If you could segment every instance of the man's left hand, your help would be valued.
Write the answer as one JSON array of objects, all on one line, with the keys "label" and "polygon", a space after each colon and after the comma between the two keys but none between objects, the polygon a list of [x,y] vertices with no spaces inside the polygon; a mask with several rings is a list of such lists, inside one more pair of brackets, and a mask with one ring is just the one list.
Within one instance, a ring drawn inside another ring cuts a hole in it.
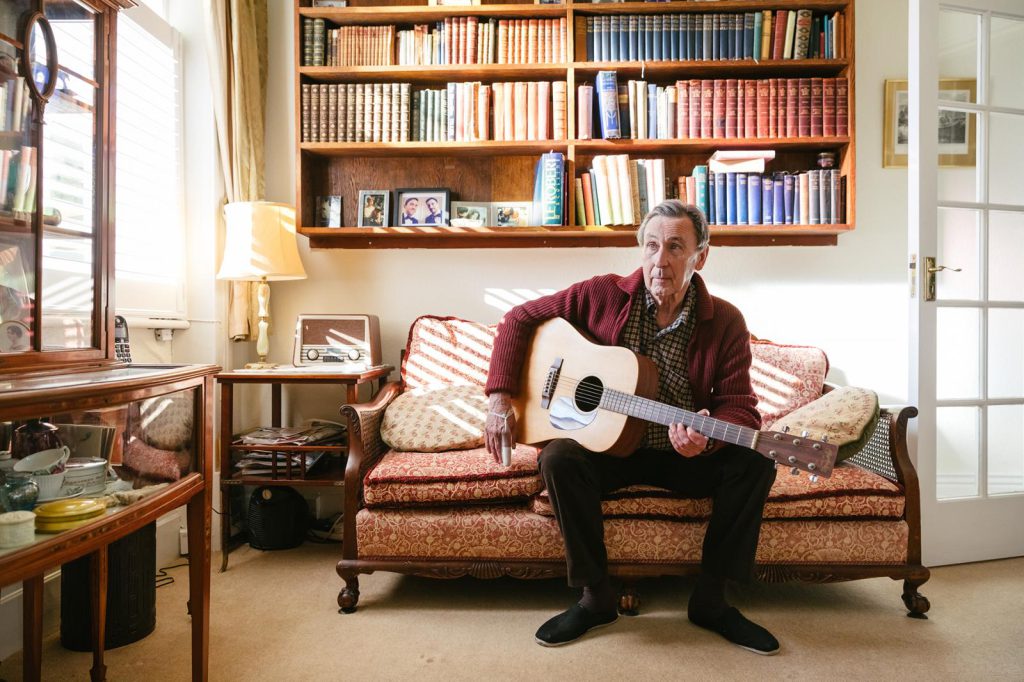
[{"label": "man's left hand", "polygon": [[[685,457],[693,457],[703,453],[709,439],[702,434],[680,423],[676,423],[668,427],[669,440],[676,452]],[[709,415],[708,410],[702,409],[696,414],[705,415]]]}]

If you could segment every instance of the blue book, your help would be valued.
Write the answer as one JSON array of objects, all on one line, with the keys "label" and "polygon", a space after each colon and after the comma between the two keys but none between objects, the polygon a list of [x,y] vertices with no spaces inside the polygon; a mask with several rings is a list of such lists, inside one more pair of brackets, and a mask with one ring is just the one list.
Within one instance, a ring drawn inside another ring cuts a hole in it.
[{"label": "blue book", "polygon": [[631,128],[632,122],[629,116],[628,86],[624,84],[617,85],[618,95],[618,105],[619,113],[620,133],[623,139],[629,139],[631,136]]},{"label": "blue book", "polygon": [[655,28],[654,18],[650,16],[647,16],[647,29],[645,35],[645,51],[646,59],[650,60],[654,60]]},{"label": "blue book", "polygon": [[685,14],[680,17],[679,34],[679,59],[684,60],[691,59],[690,52],[690,33],[693,16],[689,14]]},{"label": "blue book", "polygon": [[680,60],[681,50],[680,32],[681,18],[679,15],[671,15],[670,20],[670,30],[669,41],[670,43],[669,58],[674,61]]},{"label": "blue book", "polygon": [[645,217],[650,209],[648,192],[647,187],[647,174],[648,172],[647,165],[644,160],[638,160],[628,162],[635,165],[637,174],[637,184],[640,214]]},{"label": "blue book", "polygon": [[737,225],[737,184],[735,172],[729,172],[724,174],[726,175],[726,217],[725,224],[730,225]]},{"label": "blue book", "polygon": [[727,173],[715,173],[715,213],[716,219],[715,224],[729,224],[726,222],[727,216]]},{"label": "blue book", "polygon": [[704,213],[706,219],[710,220],[708,217],[709,212],[708,197],[708,167],[705,165],[698,165],[693,168],[693,176],[695,180],[695,197],[692,202]]},{"label": "blue book", "polygon": [[609,61],[611,58],[611,26],[610,17],[602,17],[601,20],[602,27],[601,32],[601,61]]},{"label": "blue book", "polygon": [[587,61],[594,61],[594,17],[587,16],[586,19],[586,53]]},{"label": "blue book", "polygon": [[706,216],[708,224],[717,224],[716,219],[716,173],[709,170],[708,173],[708,189],[707,193],[708,209]]},{"label": "blue book", "polygon": [[713,59],[713,46],[714,42],[713,37],[714,34],[712,16],[710,15],[703,15],[702,39],[702,47],[703,53],[702,60],[707,61]]},{"label": "blue book", "polygon": [[630,15],[628,25],[629,29],[628,34],[628,59],[632,61],[639,60],[638,52],[639,19],[637,15]]},{"label": "blue book", "polygon": [[733,29],[734,33],[731,58],[735,60],[743,59],[744,43],[745,18],[743,14],[735,14],[733,17]]},{"label": "blue book", "polygon": [[753,43],[754,13],[745,13],[743,16],[743,50],[742,59],[752,59]]},{"label": "blue book", "polygon": [[594,17],[594,44],[593,61],[603,61],[602,40],[604,17]]},{"label": "blue book", "polygon": [[648,108],[647,139],[658,139],[657,92],[657,84],[648,84],[648,91],[647,102]]},{"label": "blue book", "polygon": [[759,61],[761,52],[762,38],[763,18],[762,14],[760,11],[754,12],[753,41],[752,57],[754,61]]},{"label": "blue book", "polygon": [[801,200],[801,193],[799,175],[794,176],[793,207],[793,224],[803,224],[803,220],[800,214]]},{"label": "blue book", "polygon": [[621,33],[620,26],[620,19],[619,15],[611,15],[610,20],[610,61],[620,61],[619,48],[619,41]]},{"label": "blue book", "polygon": [[826,14],[823,18],[824,44],[824,53],[823,57],[830,60],[833,56],[831,42],[831,18]]},{"label": "blue book", "polygon": [[770,174],[763,174],[762,181],[761,224],[768,225],[773,224],[773,191],[774,183]]},{"label": "blue book", "polygon": [[655,15],[650,18],[650,23],[653,45],[652,60],[657,61],[662,60],[662,54],[663,18],[661,15]]},{"label": "blue book", "polygon": [[791,174],[786,174],[783,179],[784,181],[784,224],[790,225],[794,224],[795,188],[794,182],[795,176]]},{"label": "blue book", "polygon": [[639,17],[638,18],[638,55],[637,59],[642,61],[649,59],[647,48],[648,22],[648,17],[644,15]]},{"label": "blue book", "polygon": [[748,190],[747,183],[748,177],[746,173],[736,173],[736,224],[740,225],[744,225],[748,224]]},{"label": "blue book", "polygon": [[629,59],[629,16],[621,16],[619,24],[619,44],[618,51],[620,60],[625,61]]},{"label": "blue book", "polygon": [[732,30],[731,16],[723,14],[719,16],[718,32],[719,38],[719,46],[718,59],[723,60],[728,57],[729,47]]},{"label": "blue book", "polygon": [[714,60],[719,59],[720,51],[720,25],[721,17],[717,13],[711,16],[711,49],[709,59]]},{"label": "blue book", "polygon": [[[561,152],[550,152],[542,155],[540,161],[540,190],[539,194],[540,204],[538,224],[547,226],[562,225],[564,216],[564,182],[565,158]],[[535,198],[538,193],[535,187]]]},{"label": "blue book", "polygon": [[748,173],[747,180],[748,199],[747,203],[748,207],[748,224],[753,225],[761,224],[761,173]]},{"label": "blue book", "polygon": [[621,130],[618,113],[618,98],[617,77],[615,71],[599,71],[595,80],[595,94],[597,98],[597,109],[599,118],[602,139],[621,139]]},{"label": "blue book", "polygon": [[785,174],[782,172],[776,172],[773,179],[772,194],[772,224],[784,224],[785,219],[784,196],[784,180]]},{"label": "blue book", "polygon": [[670,15],[665,15],[661,17],[661,58],[666,61],[672,59],[671,54],[672,23]]}]

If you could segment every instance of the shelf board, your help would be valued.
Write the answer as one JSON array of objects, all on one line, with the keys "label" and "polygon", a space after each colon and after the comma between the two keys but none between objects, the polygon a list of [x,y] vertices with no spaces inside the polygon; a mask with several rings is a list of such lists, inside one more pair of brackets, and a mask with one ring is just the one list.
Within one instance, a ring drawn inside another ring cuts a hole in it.
[{"label": "shelf board", "polygon": [[284,485],[304,487],[309,486],[344,486],[344,466],[346,461],[346,457],[325,457],[326,461],[320,463],[303,479],[279,477],[275,479],[268,476],[254,476],[236,477],[232,471],[232,478],[221,478],[221,484],[227,486],[242,486]]},{"label": "shelf board", "polygon": [[[491,227],[469,228],[410,226],[382,228],[320,228],[300,227],[298,231],[309,238],[312,248],[380,249],[385,248],[478,248],[593,247],[636,247],[635,225],[601,227],[581,227],[575,226],[507,228]],[[712,225],[710,229],[713,245],[820,245],[835,244],[838,235],[853,229],[851,225],[779,225],[723,226]]]},{"label": "shelf board", "polygon": [[669,78],[675,80],[692,77],[726,76],[730,78],[786,75],[831,76],[841,73],[848,65],[848,59],[753,60],[722,60],[636,61],[573,62],[571,66],[577,75],[577,85],[583,82],[580,76],[595,78],[598,71],[616,71],[620,77],[645,78],[649,80]]},{"label": "shelf board", "polygon": [[448,17],[466,17],[497,18],[501,17],[554,18],[566,16],[567,5],[563,4],[542,5],[524,4],[502,4],[467,6],[428,6],[420,5],[398,6],[369,6],[333,8],[322,7],[299,8],[299,15],[303,17],[319,18],[342,24],[379,24],[411,22],[419,23],[442,20]]},{"label": "shelf board", "polygon": [[545,63],[541,64],[461,64],[416,66],[402,65],[380,66],[305,66],[299,68],[299,74],[317,82],[331,83],[377,81],[384,77],[389,81],[419,83],[446,83],[453,80],[473,80],[492,81],[532,79],[566,79],[567,65],[563,63]]},{"label": "shelf board", "polygon": [[369,142],[333,142],[304,143],[300,144],[300,151],[323,157],[371,157],[484,156],[482,157],[537,155],[551,151],[567,152],[569,144],[567,141],[495,141],[458,142],[393,142],[389,143]]}]

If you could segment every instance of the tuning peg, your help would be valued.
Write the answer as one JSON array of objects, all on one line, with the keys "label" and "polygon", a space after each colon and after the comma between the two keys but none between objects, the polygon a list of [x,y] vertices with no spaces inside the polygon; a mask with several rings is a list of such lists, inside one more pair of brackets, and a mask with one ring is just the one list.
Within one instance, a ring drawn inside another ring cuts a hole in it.
[{"label": "tuning peg", "polygon": [[788,425],[782,427],[782,433],[787,433],[790,431],[790,427]]},{"label": "tuning peg", "polygon": [[816,468],[816,464],[812,462],[811,462],[807,464],[807,466],[809,471],[814,471]]},{"label": "tuning peg", "polygon": [[794,466],[790,471],[791,475],[795,475],[793,476],[799,475],[800,471],[799,468]]},{"label": "tuning peg", "polygon": [[827,435],[823,435],[821,438],[821,442],[824,443],[828,443],[829,441],[828,437]]},{"label": "tuning peg", "polygon": [[787,458],[787,461],[791,464],[795,464],[797,460],[795,456],[791,455]]},{"label": "tuning peg", "polygon": [[819,481],[819,476],[815,474],[811,474],[810,476],[809,474],[809,480],[812,484],[817,483],[818,479]]},{"label": "tuning peg", "polygon": [[802,430],[801,435],[801,437],[806,438],[807,438],[809,434],[807,430]]}]

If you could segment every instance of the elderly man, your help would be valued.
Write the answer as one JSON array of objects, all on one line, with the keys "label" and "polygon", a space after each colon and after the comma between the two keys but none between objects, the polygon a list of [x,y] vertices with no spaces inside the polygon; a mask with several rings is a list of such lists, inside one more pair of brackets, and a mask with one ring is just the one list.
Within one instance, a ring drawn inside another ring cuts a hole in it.
[{"label": "elderly man", "polygon": [[[486,437],[488,450],[498,459],[502,441],[515,442],[516,422],[510,399],[518,392],[521,367],[533,329],[547,319],[562,317],[603,344],[623,346],[652,359],[659,372],[658,401],[755,429],[761,425],[749,374],[751,359],[749,336],[742,314],[732,304],[710,295],[699,274],[709,255],[709,232],[705,218],[698,209],[670,199],[651,210],[637,229],[643,267],[627,276],[601,275],[509,310],[499,325],[486,388],[490,408]],[[725,602],[725,581],[748,582],[752,577],[763,508],[775,476],[774,464],[750,449],[716,442],[681,424],[666,427],[649,423],[644,443],[630,457],[622,458],[588,452],[573,440],[559,439],[544,446],[538,462],[564,540],[569,586],[583,588],[580,602],[543,624],[535,635],[539,645],[556,646],[572,642],[591,630],[617,621],[616,596],[610,584],[601,510],[602,495],[633,484],[655,484],[689,497],[713,497],[713,510],[703,545],[701,571],[688,604],[688,619],[755,653],[770,655],[780,650],[776,638]]]}]

